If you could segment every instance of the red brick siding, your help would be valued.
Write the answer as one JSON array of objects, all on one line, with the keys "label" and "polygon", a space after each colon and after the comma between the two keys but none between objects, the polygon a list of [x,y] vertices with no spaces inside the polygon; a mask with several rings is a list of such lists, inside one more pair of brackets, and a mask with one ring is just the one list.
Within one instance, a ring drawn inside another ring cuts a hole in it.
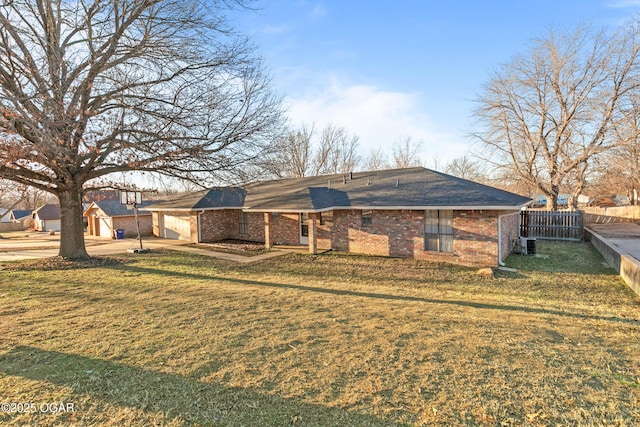
[{"label": "red brick siding", "polygon": [[[213,242],[229,238],[230,231],[229,229],[231,220],[230,219],[230,211],[226,210],[213,210],[211,211],[206,211],[200,214],[200,230],[201,234],[200,238],[201,242]],[[237,212],[236,214],[236,220],[237,218]]]},{"label": "red brick siding", "polygon": [[240,234],[239,219],[239,210],[230,211],[229,238],[242,240],[246,240],[258,242],[265,242],[265,231],[264,214],[260,212],[251,212],[247,213],[248,217],[249,230],[249,234]]},{"label": "red brick siding", "polygon": [[271,226],[272,240],[274,244],[295,245],[300,245],[299,213],[281,213],[279,214],[273,214],[271,219],[272,223]]},{"label": "red brick siding", "polygon": [[492,211],[479,211],[454,211],[454,256],[457,257],[456,263],[473,266],[497,266],[498,260],[498,231],[497,222],[500,212]]},{"label": "red brick siding", "polygon": [[[519,219],[518,212],[512,212],[505,215],[500,218],[501,224],[501,234],[500,238],[501,252],[501,261],[504,261],[514,247],[514,241],[517,240],[519,233]],[[505,214],[505,212],[501,213]]]},{"label": "red brick siding", "polygon": [[[316,225],[316,229],[317,247],[318,250],[328,250],[332,248],[332,244],[331,231],[334,221],[332,218],[332,213],[326,212],[319,215],[319,219]],[[325,219],[324,224],[320,224],[320,219]]]},{"label": "red brick siding", "polygon": [[232,239],[247,240],[259,242],[264,242],[265,237],[264,226],[264,218],[263,213],[248,213],[249,225],[249,234],[240,234],[239,219],[239,210],[215,210],[211,211],[206,211],[200,215],[201,229],[201,242],[213,242],[228,239]]},{"label": "red brick siding", "polygon": [[[357,210],[336,210],[334,214],[334,225],[332,231],[332,243],[334,249],[356,253],[384,256],[405,257],[414,257],[417,245],[422,252],[423,232],[423,213],[419,211],[373,211],[371,226],[362,226],[361,212]],[[420,238],[420,244],[416,245],[415,239]]]},{"label": "red brick siding", "polygon": [[411,257],[425,260],[450,262],[470,266],[496,266],[498,257],[497,226],[498,215],[505,212],[481,211],[454,211],[454,253],[429,252],[424,250],[424,211],[373,211],[371,226],[363,227],[361,221],[361,212],[356,210],[334,210],[334,225],[331,231],[332,247],[337,250],[372,255],[400,257]]}]

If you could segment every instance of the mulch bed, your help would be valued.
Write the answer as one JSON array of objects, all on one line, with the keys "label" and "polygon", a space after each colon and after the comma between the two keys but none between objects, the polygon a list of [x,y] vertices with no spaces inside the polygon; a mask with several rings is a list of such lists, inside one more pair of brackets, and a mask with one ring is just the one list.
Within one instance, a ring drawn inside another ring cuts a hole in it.
[{"label": "mulch bed", "polygon": [[265,249],[265,245],[262,243],[247,241],[237,240],[227,239],[229,240],[224,240],[210,243],[206,243],[207,246],[218,248],[228,249],[237,251],[241,252],[246,251],[261,251]]},{"label": "mulch bed", "polygon": [[107,257],[92,257],[88,259],[73,260],[57,256],[53,257],[16,263],[8,263],[0,266],[0,270],[13,271],[40,271],[63,270],[103,267],[123,264],[129,261],[123,259]]}]

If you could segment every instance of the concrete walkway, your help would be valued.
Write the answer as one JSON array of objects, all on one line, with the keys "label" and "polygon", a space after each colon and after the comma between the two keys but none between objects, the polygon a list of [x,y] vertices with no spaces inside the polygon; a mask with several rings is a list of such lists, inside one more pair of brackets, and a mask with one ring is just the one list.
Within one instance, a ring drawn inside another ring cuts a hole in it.
[{"label": "concrete walkway", "polygon": [[[59,235],[52,236],[41,233],[22,238],[10,239],[0,239],[0,262],[48,258],[57,256],[60,239]],[[187,246],[191,243],[186,241],[146,237],[143,241],[143,247],[153,250],[162,248],[169,249],[241,263],[249,263],[287,254],[290,250],[275,250],[262,254],[250,257]],[[90,256],[102,256],[124,254],[130,249],[139,249],[139,241],[135,239],[125,239],[117,240],[85,235],[85,246]]]}]

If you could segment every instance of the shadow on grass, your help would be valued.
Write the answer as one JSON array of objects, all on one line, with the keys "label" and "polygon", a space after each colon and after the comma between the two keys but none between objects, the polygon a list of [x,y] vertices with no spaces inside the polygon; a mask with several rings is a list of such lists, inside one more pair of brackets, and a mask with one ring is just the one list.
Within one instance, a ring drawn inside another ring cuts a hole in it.
[{"label": "shadow on grass", "polygon": [[640,320],[590,315],[540,308],[512,305],[492,304],[469,301],[435,299],[409,296],[356,291],[340,289],[323,288],[310,286],[267,282],[244,279],[179,272],[157,269],[129,265],[125,265],[118,268],[122,270],[145,274],[153,274],[171,277],[183,277],[201,280],[212,280],[242,285],[287,289],[344,296],[350,296],[388,300],[418,302],[433,304],[451,305],[481,309],[497,310],[561,316],[582,319],[600,320],[640,325]]},{"label": "shadow on grass", "polygon": [[[0,372],[37,381],[44,381],[58,386],[71,388],[76,395],[90,396],[99,408],[101,401],[120,407],[128,407],[162,415],[167,422],[176,418],[188,425],[251,425],[256,426],[289,425],[295,420],[297,425],[367,426],[382,426],[391,424],[373,416],[349,412],[345,410],[306,403],[295,399],[287,399],[242,388],[229,388],[219,384],[202,382],[179,375],[159,372],[77,355],[45,350],[29,346],[20,346],[0,356]],[[76,405],[75,410],[81,417],[83,408]],[[86,415],[95,420],[96,414]],[[88,411],[96,409],[84,408]]]}]

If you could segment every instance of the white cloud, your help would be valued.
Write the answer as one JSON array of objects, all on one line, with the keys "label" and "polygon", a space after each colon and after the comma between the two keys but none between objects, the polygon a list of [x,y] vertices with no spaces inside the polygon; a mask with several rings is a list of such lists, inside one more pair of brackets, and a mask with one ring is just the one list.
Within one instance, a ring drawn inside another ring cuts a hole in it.
[{"label": "white cloud", "polygon": [[409,137],[414,141],[423,141],[422,153],[426,164],[432,166],[435,158],[442,162],[467,154],[468,146],[460,137],[439,129],[422,109],[418,95],[411,93],[387,91],[368,85],[343,85],[334,78],[327,86],[320,89],[310,89],[302,96],[288,97],[289,115],[293,125],[315,122],[317,128],[321,128],[330,123],[343,127],[360,137],[360,145],[365,156],[372,149],[381,149],[390,153],[392,145],[399,140]]}]

